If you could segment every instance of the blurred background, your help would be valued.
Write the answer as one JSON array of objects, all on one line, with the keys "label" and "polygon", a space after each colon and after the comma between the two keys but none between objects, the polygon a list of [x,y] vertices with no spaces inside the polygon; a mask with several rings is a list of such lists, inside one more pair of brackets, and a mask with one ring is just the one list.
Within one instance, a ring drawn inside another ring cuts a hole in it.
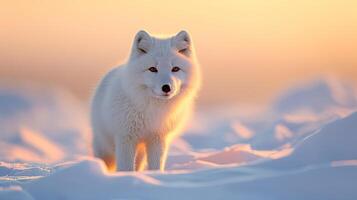
[{"label": "blurred background", "polygon": [[357,2],[353,0],[308,0],[290,1],[286,0],[214,1],[193,1],[183,0],[172,2],[164,0],[150,1],[94,1],[74,0],[52,1],[26,0],[2,0],[0,9],[0,80],[15,83],[31,81],[39,84],[62,87],[71,91],[80,98],[87,101],[97,82],[109,69],[125,61],[135,34],[139,29],[144,29],[153,34],[175,34],[183,28],[191,33],[204,74],[204,82],[198,105],[205,106],[220,104],[232,104],[236,102],[251,104],[257,104],[269,101],[281,90],[298,81],[310,79],[321,76],[335,76],[357,83]]}]

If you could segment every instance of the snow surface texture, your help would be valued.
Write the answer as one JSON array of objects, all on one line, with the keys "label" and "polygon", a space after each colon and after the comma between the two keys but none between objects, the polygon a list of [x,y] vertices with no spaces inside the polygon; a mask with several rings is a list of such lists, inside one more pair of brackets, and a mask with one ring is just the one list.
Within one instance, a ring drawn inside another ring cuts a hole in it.
[{"label": "snow surface texture", "polygon": [[102,161],[89,156],[88,146],[90,141],[90,132],[87,116],[87,107],[65,91],[38,87],[3,87],[0,92],[0,200],[22,199],[29,200],[66,199],[70,200],[105,199],[234,199],[268,200],[283,199],[295,200],[308,199],[357,199],[357,93],[356,86],[330,78],[317,80],[301,86],[287,90],[271,105],[257,111],[237,106],[233,108],[220,108],[199,111],[183,136],[175,141],[170,150],[166,172],[120,172],[111,174],[107,172]]}]

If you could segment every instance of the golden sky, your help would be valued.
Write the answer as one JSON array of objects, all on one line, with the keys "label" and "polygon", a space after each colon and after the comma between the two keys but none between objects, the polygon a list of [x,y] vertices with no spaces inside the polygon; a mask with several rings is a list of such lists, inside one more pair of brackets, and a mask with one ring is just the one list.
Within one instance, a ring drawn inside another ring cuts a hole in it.
[{"label": "golden sky", "polygon": [[34,80],[43,84],[58,85],[70,89],[80,97],[87,98],[100,77],[108,70],[126,59],[133,37],[138,30],[143,29],[155,34],[174,34],[184,28],[191,33],[204,74],[204,82],[200,100],[201,104],[235,103],[233,102],[254,103],[263,102],[273,97],[279,91],[298,81],[323,75],[330,74],[357,81],[357,1],[351,0],[284,0],[207,1],[190,1],[186,0],[174,1],[159,0],[155,1],[106,1],[64,0],[60,1],[20,0],[1,1],[0,12],[0,79],[21,80]]}]

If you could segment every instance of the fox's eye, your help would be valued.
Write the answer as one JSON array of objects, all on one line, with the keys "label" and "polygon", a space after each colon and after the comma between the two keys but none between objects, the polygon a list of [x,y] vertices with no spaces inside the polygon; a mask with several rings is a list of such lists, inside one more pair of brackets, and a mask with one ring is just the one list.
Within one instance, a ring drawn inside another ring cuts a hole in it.
[{"label": "fox's eye", "polygon": [[156,67],[150,67],[148,70],[151,72],[157,73],[158,71]]},{"label": "fox's eye", "polygon": [[176,66],[172,68],[172,72],[177,72],[181,70],[179,67]]}]

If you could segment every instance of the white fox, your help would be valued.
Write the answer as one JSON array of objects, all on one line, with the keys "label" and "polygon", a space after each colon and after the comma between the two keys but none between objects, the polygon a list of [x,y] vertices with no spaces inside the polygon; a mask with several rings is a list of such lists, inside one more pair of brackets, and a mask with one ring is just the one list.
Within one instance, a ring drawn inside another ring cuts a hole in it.
[{"label": "white fox", "polygon": [[171,141],[181,130],[190,115],[196,94],[201,84],[201,75],[199,66],[197,62],[191,38],[186,31],[181,31],[175,36],[167,38],[152,37],[146,31],[139,31],[135,37],[130,55],[127,63],[111,70],[101,81],[96,90],[92,100],[91,113],[91,119],[93,134],[93,151],[95,156],[103,159],[110,170],[125,171],[142,170],[147,160],[148,170],[164,170],[169,145]]}]

